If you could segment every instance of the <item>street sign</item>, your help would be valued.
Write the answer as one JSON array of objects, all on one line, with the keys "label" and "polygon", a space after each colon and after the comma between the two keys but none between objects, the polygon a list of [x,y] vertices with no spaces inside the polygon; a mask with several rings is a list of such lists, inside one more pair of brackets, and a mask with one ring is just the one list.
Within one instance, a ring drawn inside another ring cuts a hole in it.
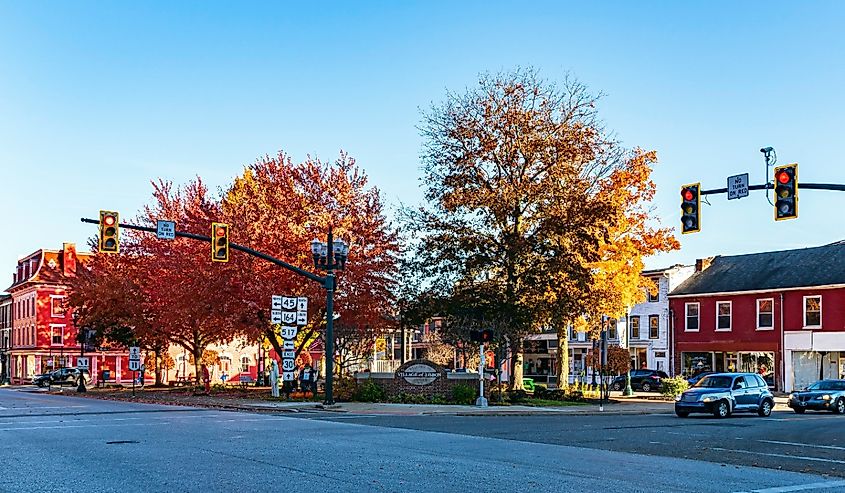
[{"label": "street sign", "polygon": [[134,360],[130,359],[129,362],[129,370],[132,371],[139,371],[140,369],[140,360]]},{"label": "street sign", "polygon": [[271,323],[276,324],[281,324],[282,322],[282,311],[274,309],[275,310],[271,310]]},{"label": "street sign", "polygon": [[295,342],[292,340],[284,340],[282,346],[283,350],[287,351],[291,350],[295,350]]},{"label": "street sign", "polygon": [[282,369],[286,372],[293,372],[295,368],[295,363],[293,359],[284,359],[282,362]]},{"label": "street sign", "polygon": [[306,297],[298,297],[297,300],[297,311],[300,312],[307,312],[308,300]]},{"label": "street sign", "polygon": [[283,373],[283,381],[294,381],[295,379],[295,375],[293,371],[286,371],[284,372]]},{"label": "street sign", "polygon": [[283,310],[292,311],[296,309],[297,303],[297,298],[289,297],[283,297],[282,304],[282,308]]},{"label": "street sign", "polygon": [[140,353],[140,347],[134,346],[129,348],[129,360],[132,361],[140,361],[141,356]]},{"label": "street sign", "polygon": [[282,308],[282,296],[277,295],[273,295],[271,298],[271,309],[274,310],[281,310]]},{"label": "street sign", "polygon": [[283,339],[292,340],[296,338],[299,329],[295,326],[281,326],[281,335]]},{"label": "street sign", "polygon": [[283,312],[282,313],[282,323],[287,324],[295,324],[297,320],[297,316],[296,312],[291,312],[285,311]]},{"label": "street sign", "polygon": [[87,357],[78,357],[77,360],[77,368],[82,369],[88,369],[89,367],[89,358]]},{"label": "street sign", "polygon": [[297,325],[299,325],[303,326],[307,324],[307,312],[303,311],[299,311],[298,313],[297,311],[297,322],[296,320]]},{"label": "street sign", "polygon": [[171,240],[175,239],[175,222],[171,221],[157,220],[156,235],[158,239],[167,240]]},{"label": "street sign", "polygon": [[748,172],[743,174],[730,176],[727,180],[728,200],[736,199],[746,197],[749,195],[749,191],[748,187],[749,177]]},{"label": "street sign", "polygon": [[295,351],[283,351],[282,358],[285,359],[294,359],[295,357]]}]

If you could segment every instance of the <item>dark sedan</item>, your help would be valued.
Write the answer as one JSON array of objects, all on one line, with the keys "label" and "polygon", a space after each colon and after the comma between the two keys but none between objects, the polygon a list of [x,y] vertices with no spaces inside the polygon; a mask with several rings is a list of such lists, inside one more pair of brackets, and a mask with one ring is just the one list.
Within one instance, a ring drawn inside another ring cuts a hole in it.
[{"label": "dark sedan", "polygon": [[790,394],[788,404],[796,413],[804,413],[807,409],[816,410],[831,411],[836,414],[845,414],[845,380],[822,380],[814,383],[804,390]]},{"label": "dark sedan", "polygon": [[[633,390],[641,390],[645,392],[655,391],[659,390],[661,383],[661,379],[669,377],[664,371],[644,369],[631,371],[631,385]],[[611,390],[618,391],[626,388],[626,375],[622,375],[615,378],[610,385]]]}]

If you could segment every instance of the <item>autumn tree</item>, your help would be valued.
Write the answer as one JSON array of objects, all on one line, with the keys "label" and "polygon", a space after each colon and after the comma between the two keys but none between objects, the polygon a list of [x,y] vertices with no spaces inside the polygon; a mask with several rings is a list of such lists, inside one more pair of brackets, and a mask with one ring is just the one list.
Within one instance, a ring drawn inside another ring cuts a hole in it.
[{"label": "autumn tree", "polygon": [[586,301],[583,311],[558,326],[558,335],[560,360],[558,382],[569,382],[568,345],[567,327],[571,324],[576,324],[576,331],[587,331],[593,340],[599,340],[603,316],[615,320],[625,317],[629,309],[645,299],[646,290],[655,291],[656,285],[641,275],[644,266],[643,258],[656,253],[674,250],[680,246],[670,229],[657,227],[651,215],[651,201],[657,189],[651,178],[651,173],[656,161],[656,153],[635,149],[624,154],[621,165],[607,175],[598,178],[594,187],[597,195],[612,206],[613,213],[608,216],[605,225],[607,234],[599,239],[597,259],[587,264],[591,270],[591,281],[587,290],[581,293],[581,298]]},{"label": "autumn tree", "polygon": [[[309,158],[298,164],[281,151],[277,156],[261,158],[246,168],[225,193],[222,202],[223,215],[231,226],[231,240],[266,253],[305,270],[315,271],[309,243],[315,238],[323,240],[329,228],[351,246],[345,270],[337,273],[338,283],[335,295],[335,343],[338,353],[346,355],[338,368],[343,368],[351,356],[371,352],[375,339],[392,326],[393,293],[398,237],[394,227],[387,221],[379,190],[369,185],[367,177],[352,158],[343,153],[332,163]],[[325,291],[316,283],[259,259],[239,254],[231,257],[231,282],[236,286],[239,305],[229,314],[248,340],[258,340],[265,336],[277,352],[281,354],[281,341],[276,328],[269,324],[269,296],[274,293],[309,297],[309,324],[304,330],[307,336],[298,340],[297,355],[313,340],[310,336],[316,334],[325,335]]]},{"label": "autumn tree", "polygon": [[415,271],[429,279],[429,284],[445,296],[460,296],[478,289],[497,302],[501,336],[508,339],[516,357],[512,359],[511,387],[522,388],[522,339],[540,328],[563,325],[585,310],[586,294],[592,281],[591,264],[600,260],[601,245],[610,241],[608,229],[618,214],[618,204],[602,190],[603,180],[625,165],[624,154],[598,121],[595,105],[597,100],[581,83],[567,79],[561,86],[542,80],[534,70],[519,70],[512,73],[482,76],[477,86],[462,94],[449,93],[445,102],[426,113],[422,124],[425,198],[428,204],[416,210],[406,210],[407,223],[415,239]]},{"label": "autumn tree", "polygon": [[[609,374],[620,374],[628,372],[630,368],[631,359],[628,350],[617,345],[609,345],[607,348],[607,364],[604,370]],[[597,372],[601,366],[601,357],[600,352],[591,350],[586,355],[585,363]]]}]

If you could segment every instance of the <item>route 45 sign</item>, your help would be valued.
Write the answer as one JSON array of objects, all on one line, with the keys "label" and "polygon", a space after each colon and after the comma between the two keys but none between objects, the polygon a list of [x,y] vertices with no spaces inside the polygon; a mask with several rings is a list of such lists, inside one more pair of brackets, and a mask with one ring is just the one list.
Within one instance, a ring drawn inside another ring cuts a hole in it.
[{"label": "route 45 sign", "polygon": [[743,174],[728,177],[727,184],[728,200],[736,199],[746,197],[749,195],[748,183],[749,177],[748,172]]}]

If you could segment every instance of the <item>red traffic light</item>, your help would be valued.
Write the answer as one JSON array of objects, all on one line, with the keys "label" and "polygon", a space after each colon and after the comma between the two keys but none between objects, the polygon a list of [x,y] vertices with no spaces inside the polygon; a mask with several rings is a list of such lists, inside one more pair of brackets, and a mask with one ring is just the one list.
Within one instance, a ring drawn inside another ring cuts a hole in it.
[{"label": "red traffic light", "polygon": [[693,200],[694,196],[694,193],[689,188],[683,190],[682,195],[684,199],[684,200],[689,201]]},{"label": "red traffic light", "polygon": [[216,236],[220,237],[225,236],[226,232],[225,228],[223,227],[217,227],[216,230]]},{"label": "red traffic light", "polygon": [[104,224],[108,226],[111,226],[115,224],[115,217],[110,215],[106,215],[103,219]]},{"label": "red traffic light", "polygon": [[792,179],[786,171],[780,171],[782,172],[778,173],[777,180],[782,184],[786,184]]}]

